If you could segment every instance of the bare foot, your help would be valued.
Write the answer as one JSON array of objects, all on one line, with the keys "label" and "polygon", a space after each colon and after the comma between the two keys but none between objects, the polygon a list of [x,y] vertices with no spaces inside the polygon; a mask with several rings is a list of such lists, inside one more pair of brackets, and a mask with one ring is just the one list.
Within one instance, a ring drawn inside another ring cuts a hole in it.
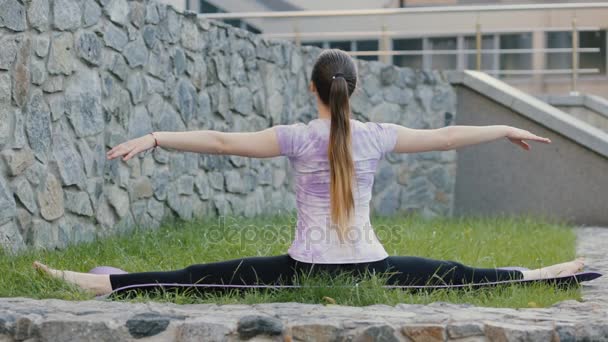
[{"label": "bare foot", "polygon": [[525,280],[538,279],[557,278],[555,277],[569,276],[577,273],[583,270],[584,266],[584,257],[580,257],[572,261],[553,265],[533,270],[523,271],[524,277]]},{"label": "bare foot", "polygon": [[34,261],[33,266],[35,269],[52,277],[63,280],[69,283],[76,285],[85,290],[91,291],[96,295],[101,295],[110,293],[112,290],[109,275],[102,275],[60,270],[56,270],[49,267],[48,266],[37,261]]}]

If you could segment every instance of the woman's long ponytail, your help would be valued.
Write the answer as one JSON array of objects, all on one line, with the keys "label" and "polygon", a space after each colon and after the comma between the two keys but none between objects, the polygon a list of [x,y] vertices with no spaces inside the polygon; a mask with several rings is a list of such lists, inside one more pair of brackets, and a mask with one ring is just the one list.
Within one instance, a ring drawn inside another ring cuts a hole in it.
[{"label": "woman's long ponytail", "polygon": [[329,105],[331,112],[331,122],[330,135],[328,147],[328,156],[330,168],[330,184],[331,218],[333,222],[337,226],[340,237],[343,237],[347,233],[348,225],[354,209],[354,202],[352,182],[354,175],[354,167],[352,155],[350,118],[349,89],[346,79],[342,75],[337,75],[331,80],[329,99]]}]

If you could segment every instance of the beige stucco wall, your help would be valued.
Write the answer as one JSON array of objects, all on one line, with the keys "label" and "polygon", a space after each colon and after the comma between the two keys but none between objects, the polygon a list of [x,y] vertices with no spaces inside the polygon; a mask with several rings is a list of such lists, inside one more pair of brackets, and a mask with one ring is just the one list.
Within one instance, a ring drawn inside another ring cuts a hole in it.
[{"label": "beige stucco wall", "polygon": [[455,203],[454,214],[458,216],[467,214],[482,215],[509,214],[528,214],[541,215],[554,219],[562,219],[579,224],[608,224],[608,159],[562,136],[463,86],[456,86],[458,100],[456,125],[481,125],[504,124],[519,127],[549,138],[554,142],[548,145],[532,143],[532,150],[527,152],[505,140],[460,149],[458,153],[457,175],[455,189]]}]

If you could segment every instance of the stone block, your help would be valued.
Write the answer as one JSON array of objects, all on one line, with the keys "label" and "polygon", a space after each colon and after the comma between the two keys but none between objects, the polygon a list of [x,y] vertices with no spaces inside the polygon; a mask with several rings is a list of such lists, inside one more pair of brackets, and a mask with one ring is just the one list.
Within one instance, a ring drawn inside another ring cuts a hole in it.
[{"label": "stone block", "polygon": [[34,0],[29,4],[29,8],[27,10],[27,15],[30,25],[34,28],[40,32],[48,31],[49,26],[50,10],[49,1],[47,0]]},{"label": "stone block", "polygon": [[5,27],[13,31],[17,31],[18,32],[27,30],[26,15],[26,9],[21,3],[16,0],[5,0],[0,3],[0,23]]},{"label": "stone block", "polygon": [[63,190],[60,183],[52,173],[48,173],[40,192],[38,194],[38,201],[41,216],[45,219],[51,221],[58,219],[64,214],[64,197]]},{"label": "stone block", "polygon": [[34,163],[34,157],[32,151],[28,148],[22,148],[24,149],[12,150],[4,150],[1,154],[7,166],[8,166],[9,174],[13,176],[17,176],[21,174],[30,166]]},{"label": "stone block", "polygon": [[54,27],[59,30],[64,31],[73,31],[80,27],[81,23],[82,12],[79,1],[73,0],[54,0],[53,9]]}]

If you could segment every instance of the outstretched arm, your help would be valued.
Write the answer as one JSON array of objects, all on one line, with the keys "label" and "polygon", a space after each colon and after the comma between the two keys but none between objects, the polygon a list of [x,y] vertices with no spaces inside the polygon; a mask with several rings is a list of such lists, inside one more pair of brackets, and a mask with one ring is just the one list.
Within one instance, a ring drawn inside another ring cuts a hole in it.
[{"label": "outstretched arm", "polygon": [[154,147],[155,141],[155,137],[159,146],[183,151],[213,154],[221,154],[236,155],[248,157],[265,158],[279,156],[280,151],[274,127],[256,132],[238,132],[238,133],[207,130],[180,132],[155,132],[123,143],[116,146],[107,152],[107,158],[111,159],[122,156],[125,161],[130,159],[138,153]]},{"label": "outstretched arm", "polygon": [[535,141],[545,143],[550,143],[550,139],[537,136],[527,131],[513,127],[503,125],[483,126],[449,126],[437,129],[412,129],[395,124],[397,132],[397,141],[393,152],[402,153],[408,153],[423,152],[439,150],[451,150],[466,146],[478,144],[503,138],[507,138],[512,142],[527,150],[531,149],[529,145],[525,140]]}]

